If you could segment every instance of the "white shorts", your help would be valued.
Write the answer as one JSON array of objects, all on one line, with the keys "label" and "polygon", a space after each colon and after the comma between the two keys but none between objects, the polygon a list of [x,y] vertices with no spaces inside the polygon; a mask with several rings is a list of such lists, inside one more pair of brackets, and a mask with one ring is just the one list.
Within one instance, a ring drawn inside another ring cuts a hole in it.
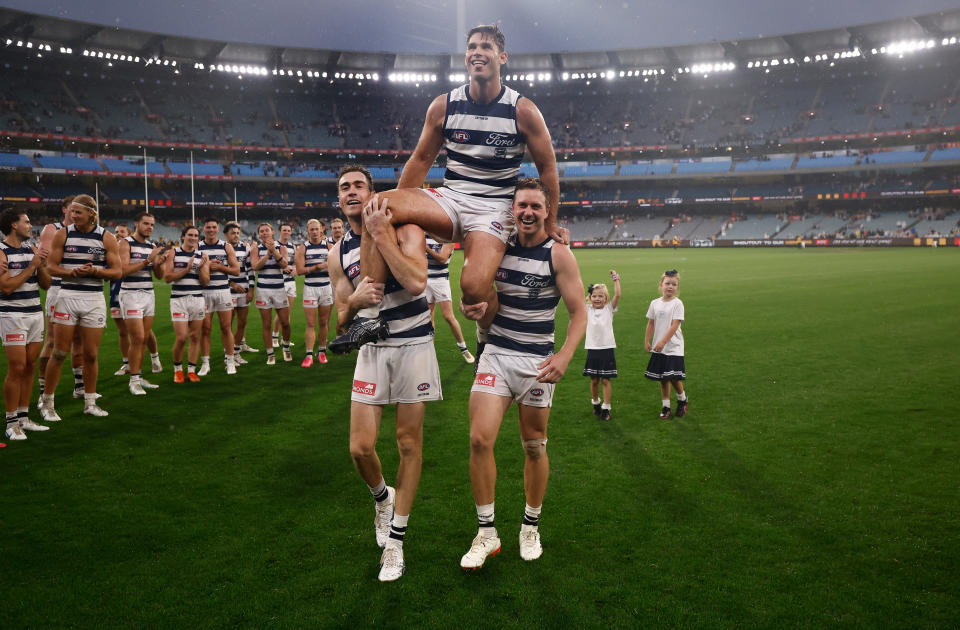
[{"label": "white shorts", "polygon": [[47,319],[52,320],[53,318],[55,306],[59,296],[60,288],[59,286],[52,286],[47,291],[45,301],[45,313]]},{"label": "white shorts", "polygon": [[420,402],[442,400],[442,390],[433,340],[412,345],[387,347],[368,344],[360,347],[355,370],[351,400],[366,404],[382,406],[387,404]]},{"label": "white shorts", "polygon": [[153,291],[121,291],[119,295],[120,307],[123,319],[142,319],[145,317],[154,317],[155,313],[155,297]]},{"label": "white shorts", "polygon": [[183,296],[181,297],[172,297],[170,301],[171,317],[172,321],[177,322],[189,322],[203,320],[205,315],[205,304],[203,296]]},{"label": "white shorts", "polygon": [[64,297],[61,292],[57,302],[52,320],[53,323],[70,326],[78,326],[90,328],[104,328],[107,317],[107,306],[102,294],[94,293],[87,297]]},{"label": "white shorts", "polygon": [[231,293],[228,288],[211,291],[204,291],[203,296],[205,307],[205,313],[222,312],[232,311],[234,307]]},{"label": "white shorts", "polygon": [[449,242],[461,242],[466,234],[473,231],[481,231],[492,235],[506,243],[514,231],[515,223],[510,200],[504,199],[486,199],[457,192],[445,187],[421,189],[423,193],[428,195],[443,208],[453,225],[453,235]]},{"label": "white shorts", "polygon": [[452,302],[450,283],[448,278],[428,278],[425,293],[428,304],[432,304],[440,302]]},{"label": "white shorts", "polygon": [[235,293],[231,293],[232,300],[234,308],[245,308],[250,306],[251,302],[247,300],[247,293],[243,293],[239,294]]},{"label": "white shorts", "polygon": [[494,354],[486,351],[481,354],[471,392],[481,392],[512,399],[519,404],[535,407],[551,407],[555,384],[537,382],[538,367],[546,358],[541,356]]},{"label": "white shorts", "polygon": [[287,296],[293,298],[297,298],[297,287],[296,280],[292,278],[286,277],[284,279],[284,290]]},{"label": "white shorts", "polygon": [[255,302],[256,307],[264,310],[289,308],[289,304],[287,295],[284,289],[258,289]]},{"label": "white shorts", "polygon": [[43,311],[30,313],[12,313],[0,314],[0,331],[3,346],[24,346],[34,343],[42,343],[43,339],[44,319]]},{"label": "white shorts", "polygon": [[334,301],[333,293],[331,285],[320,287],[305,286],[303,293],[303,306],[306,308],[313,308],[332,305]]}]

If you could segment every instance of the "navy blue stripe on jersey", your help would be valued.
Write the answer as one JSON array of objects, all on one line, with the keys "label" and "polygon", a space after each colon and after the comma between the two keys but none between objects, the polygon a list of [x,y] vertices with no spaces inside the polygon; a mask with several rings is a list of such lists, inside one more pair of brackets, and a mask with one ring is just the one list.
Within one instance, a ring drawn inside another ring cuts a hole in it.
[{"label": "navy blue stripe on jersey", "polygon": [[403,303],[393,308],[381,309],[380,314],[387,321],[392,321],[414,316],[422,312],[424,308],[428,308],[426,298],[422,297],[419,299]]},{"label": "navy blue stripe on jersey", "polygon": [[505,329],[517,332],[536,334],[554,334],[555,326],[554,320],[542,321],[531,321],[510,319],[499,314],[493,319],[493,324]]},{"label": "navy blue stripe on jersey", "polygon": [[466,94],[467,99],[461,100],[448,101],[446,113],[447,117],[459,114],[487,117],[515,118],[516,106],[512,104],[499,102],[505,91],[505,86],[503,86],[499,95],[491,103],[485,104],[477,104],[469,99],[469,90]]},{"label": "navy blue stripe on jersey", "polygon": [[[247,287],[251,286],[251,277],[250,252],[246,242],[239,241],[234,247],[234,253],[240,267],[240,273],[237,275],[232,275],[228,276],[228,282],[241,285]],[[235,292],[232,286],[230,292]]]},{"label": "navy blue stripe on jersey", "polygon": [[546,356],[553,354],[554,346],[553,342],[547,343],[523,343],[515,341],[513,339],[499,335],[488,333],[487,347],[494,346],[523,354],[528,354]]},{"label": "navy blue stripe on jersey", "polygon": [[561,300],[560,296],[540,298],[536,298],[522,297],[504,294],[499,294],[499,301],[501,305],[524,310],[546,310],[556,308]]},{"label": "navy blue stripe on jersey", "polygon": [[[304,266],[309,267],[324,263],[328,261],[328,247],[326,241],[324,240],[317,244],[313,244],[308,241],[304,243]],[[304,282],[305,286],[318,287],[324,287],[330,285],[329,275],[327,270],[320,270],[305,274]]]},{"label": "navy blue stripe on jersey", "polygon": [[430,322],[401,331],[389,333],[391,337],[407,339],[424,337],[426,338],[434,336],[434,327]]},{"label": "navy blue stripe on jersey", "polygon": [[[198,250],[202,253],[206,253],[211,262],[215,260],[224,265],[229,265],[226,249],[226,242],[218,239],[215,243],[209,244],[205,240],[201,240],[198,246]],[[211,271],[209,284],[202,290],[212,292],[229,288],[227,273],[220,271],[215,272]]]},{"label": "navy blue stripe on jersey", "polygon": [[518,167],[522,164],[523,159],[522,155],[510,158],[491,159],[487,160],[476,158],[466,154],[448,148],[447,151],[448,158],[469,166],[477,168],[490,168],[500,170]]}]

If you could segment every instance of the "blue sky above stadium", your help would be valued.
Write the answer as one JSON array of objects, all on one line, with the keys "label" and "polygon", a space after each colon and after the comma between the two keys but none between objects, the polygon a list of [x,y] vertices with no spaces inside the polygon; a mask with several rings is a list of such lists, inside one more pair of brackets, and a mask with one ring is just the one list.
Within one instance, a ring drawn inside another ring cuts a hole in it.
[{"label": "blue sky above stadium", "polygon": [[0,0],[1,6],[73,20],[174,35],[285,46],[349,50],[438,53],[460,51],[463,32],[472,25],[499,21],[508,38],[508,51],[517,53],[636,48],[749,38],[853,25],[959,8],[960,0],[789,0],[590,0],[357,0],[332,2],[328,0],[197,0],[186,2],[165,2],[158,0]]}]

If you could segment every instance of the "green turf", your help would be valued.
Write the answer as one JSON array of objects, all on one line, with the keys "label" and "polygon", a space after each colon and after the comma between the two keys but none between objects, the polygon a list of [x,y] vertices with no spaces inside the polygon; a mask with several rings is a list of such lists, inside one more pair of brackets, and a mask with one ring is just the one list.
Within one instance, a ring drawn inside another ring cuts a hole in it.
[{"label": "green turf", "polygon": [[[427,406],[423,476],[405,543],[407,573],[398,584],[378,584],[371,496],[353,469],[347,449],[351,358],[331,357],[330,364],[302,370],[302,315],[295,308],[295,363],[266,367],[262,351],[230,378],[215,357],[213,374],[198,385],[173,386],[169,350],[172,340],[164,289],[157,324],[165,367],[160,390],[136,399],[126,392],[126,378],[110,376],[119,363],[112,323],[101,350],[101,390],[109,418],[85,418],[69,395],[69,372],[57,394],[62,423],[0,451],[0,576],[4,590],[1,626],[107,628],[512,627],[956,627],[960,621],[960,481],[957,401],[960,293],[958,250],[649,250],[577,252],[586,284],[607,280],[610,267],[623,274],[624,295],[615,322],[620,378],[613,382],[613,421],[601,424],[592,416],[580,349],[555,397],[548,450],[552,469],[541,525],[545,556],[529,565],[518,558],[517,535],[523,508],[522,457],[515,410],[510,410],[498,443],[498,523],[504,551],[479,572],[464,574],[457,565],[477,528],[468,475],[467,394],[472,378],[441,321],[437,342],[445,400]],[[644,316],[662,270],[680,269],[690,412],[683,420],[660,421],[658,388],[642,377]],[[392,414],[386,414],[378,448],[390,482],[397,464]],[[259,348],[259,321],[252,321],[248,341]]]}]

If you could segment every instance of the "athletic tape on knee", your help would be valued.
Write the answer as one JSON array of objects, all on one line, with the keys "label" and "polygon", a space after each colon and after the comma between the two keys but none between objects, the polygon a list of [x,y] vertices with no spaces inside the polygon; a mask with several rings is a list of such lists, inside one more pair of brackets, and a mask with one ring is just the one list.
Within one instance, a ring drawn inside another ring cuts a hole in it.
[{"label": "athletic tape on knee", "polygon": [[524,440],[522,442],[524,450],[531,457],[535,459],[542,457],[546,450],[547,438]]},{"label": "athletic tape on knee", "polygon": [[52,358],[53,358],[59,361],[64,361],[69,355],[68,351],[61,350],[55,348],[52,353]]}]

